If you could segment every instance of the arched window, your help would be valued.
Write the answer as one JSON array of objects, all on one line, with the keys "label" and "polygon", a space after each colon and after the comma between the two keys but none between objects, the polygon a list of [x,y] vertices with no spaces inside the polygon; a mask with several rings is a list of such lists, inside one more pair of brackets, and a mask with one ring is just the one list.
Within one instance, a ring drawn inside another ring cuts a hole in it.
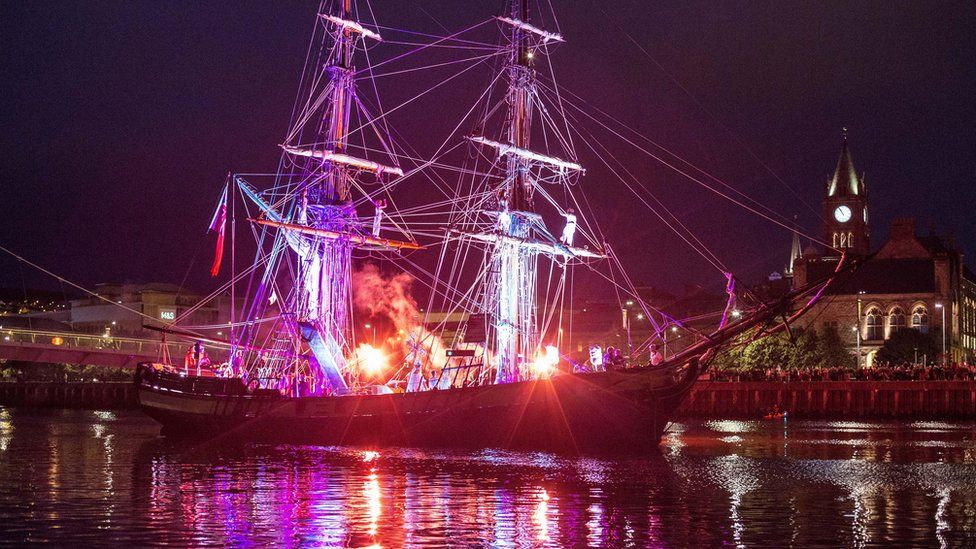
[{"label": "arched window", "polygon": [[888,330],[887,335],[890,336],[899,330],[907,327],[906,322],[906,316],[903,310],[899,307],[895,307],[890,310],[888,317]]},{"label": "arched window", "polygon": [[927,308],[920,305],[920,306],[915,307],[912,314],[911,327],[922,333],[928,333],[929,329],[929,318]]},{"label": "arched window", "polygon": [[882,339],[882,333],[883,327],[881,311],[876,308],[871,308],[866,313],[864,322],[865,328],[865,340],[878,340]]}]

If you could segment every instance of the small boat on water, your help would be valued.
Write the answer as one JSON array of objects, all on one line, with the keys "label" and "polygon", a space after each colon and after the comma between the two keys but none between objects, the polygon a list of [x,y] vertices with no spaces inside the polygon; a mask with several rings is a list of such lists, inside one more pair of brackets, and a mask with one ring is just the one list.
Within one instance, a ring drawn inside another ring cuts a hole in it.
[{"label": "small boat on water", "polygon": [[[783,329],[815,303],[834,277],[791,291],[777,299],[741,307],[734,277],[724,271],[728,301],[710,329],[698,331],[643,302],[589,209],[574,143],[594,144],[566,115],[587,115],[551,78],[535,68],[564,37],[530,22],[529,1],[513,0],[508,13],[471,27],[497,26],[501,37],[493,44],[458,33],[416,45],[418,35],[386,27],[362,20],[371,13],[345,0],[322,2],[292,124],[283,143],[279,170],[257,186],[258,175],[230,175],[210,227],[220,235],[212,274],[219,275],[228,219],[233,240],[238,210],[247,212],[245,228],[255,238],[256,258],[246,269],[234,269],[235,246],[231,243],[232,275],[213,295],[229,294],[234,313],[222,339],[176,321],[156,328],[174,337],[209,342],[228,356],[216,375],[167,361],[140,364],[136,376],[139,406],[171,436],[196,436],[337,444],[532,448],[575,451],[624,451],[656,446],[675,411],[716,354],[746,337],[759,337]],[[472,131],[457,140],[457,126],[436,154],[424,159],[400,141],[379,101],[379,78],[495,61],[497,70],[463,121]],[[556,366],[567,359],[559,350],[572,332],[573,271],[580,268],[599,274],[622,299],[633,300],[655,329],[653,337],[631,346],[628,359],[608,367],[597,358],[566,372]],[[377,72],[381,66],[438,48],[476,50],[472,58],[436,60],[427,66]],[[654,350],[679,325],[696,341],[670,357],[658,357],[645,364],[635,357]],[[383,343],[374,335],[365,343],[356,315],[359,310],[388,318],[394,332]],[[411,282],[424,283],[428,306],[421,310],[408,292]],[[395,266],[389,278],[366,267],[369,260]],[[614,159],[603,145],[590,152],[613,169]],[[382,47],[417,47],[377,61]],[[419,200],[431,188],[443,194],[436,200]],[[701,241],[680,233],[682,240],[700,248]],[[631,189],[621,165],[614,174]],[[370,82],[369,94],[356,93],[364,82]],[[388,356],[398,357],[399,366],[384,363]],[[410,185],[420,177],[426,192]],[[238,312],[238,296],[247,304]]]}]

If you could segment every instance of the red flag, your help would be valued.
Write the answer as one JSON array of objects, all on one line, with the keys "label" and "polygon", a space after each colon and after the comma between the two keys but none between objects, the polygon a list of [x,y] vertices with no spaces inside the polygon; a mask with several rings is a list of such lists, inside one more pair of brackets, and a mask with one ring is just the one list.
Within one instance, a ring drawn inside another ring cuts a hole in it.
[{"label": "red flag", "polygon": [[214,260],[211,269],[211,276],[216,277],[219,272],[223,255],[227,214],[228,186],[226,186],[212,218],[208,231],[217,231],[218,235]]}]

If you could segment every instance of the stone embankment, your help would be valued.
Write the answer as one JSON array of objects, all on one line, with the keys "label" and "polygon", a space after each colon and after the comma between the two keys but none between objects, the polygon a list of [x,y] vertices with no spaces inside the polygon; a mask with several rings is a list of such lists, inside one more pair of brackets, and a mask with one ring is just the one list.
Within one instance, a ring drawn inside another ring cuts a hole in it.
[{"label": "stone embankment", "polygon": [[939,418],[976,419],[976,381],[890,381],[722,382],[697,382],[679,411],[679,415],[686,417],[756,418],[776,404],[793,417],[851,419],[862,417],[920,419]]},{"label": "stone embankment", "polygon": [[136,407],[136,396],[135,385],[131,382],[0,382],[0,405],[30,407],[49,407],[95,409],[123,409]]},{"label": "stone embankment", "polygon": [[[837,418],[850,419],[864,417],[918,419],[940,418],[976,419],[976,381],[911,381],[841,382],[821,381],[795,382],[707,382],[698,382],[679,410],[678,416],[704,418],[757,418],[775,404],[795,418]],[[9,406],[108,409],[134,408],[136,404],[135,386],[128,382],[62,383],[34,382],[0,383],[0,404]]]}]

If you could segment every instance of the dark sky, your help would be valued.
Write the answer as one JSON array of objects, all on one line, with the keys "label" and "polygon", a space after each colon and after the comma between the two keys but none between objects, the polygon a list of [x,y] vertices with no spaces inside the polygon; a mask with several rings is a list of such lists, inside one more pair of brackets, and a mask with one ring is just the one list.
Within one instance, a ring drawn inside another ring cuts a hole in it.
[{"label": "dark sky", "polygon": [[[553,2],[567,43],[556,49],[553,59],[561,84],[785,216],[797,215],[802,228],[820,234],[819,202],[840,150],[841,127],[848,126],[855,167],[866,174],[871,197],[873,243],[883,242],[891,217],[916,216],[922,230],[955,231],[964,250],[976,254],[973,214],[976,149],[976,5],[972,2],[646,2]],[[216,285],[207,276],[213,239],[204,232],[227,171],[273,171],[286,129],[316,8],[315,2],[170,1],[0,2],[0,243],[81,284],[124,280],[181,282],[201,291]],[[608,141],[665,203],[738,274],[756,280],[782,267],[789,250],[790,234],[707,193],[664,167]],[[675,288],[687,281],[717,283],[721,279],[687,247],[636,207],[620,185],[593,168],[585,179],[601,219],[637,282]],[[381,24],[433,33],[463,28],[502,11],[503,1],[374,1],[374,9]],[[432,150],[445,134],[429,112],[448,115],[473,99],[470,87],[447,88],[393,120],[419,151]],[[42,286],[43,277],[3,257],[0,261],[0,285]],[[655,60],[647,58],[619,29],[633,36]]]}]

